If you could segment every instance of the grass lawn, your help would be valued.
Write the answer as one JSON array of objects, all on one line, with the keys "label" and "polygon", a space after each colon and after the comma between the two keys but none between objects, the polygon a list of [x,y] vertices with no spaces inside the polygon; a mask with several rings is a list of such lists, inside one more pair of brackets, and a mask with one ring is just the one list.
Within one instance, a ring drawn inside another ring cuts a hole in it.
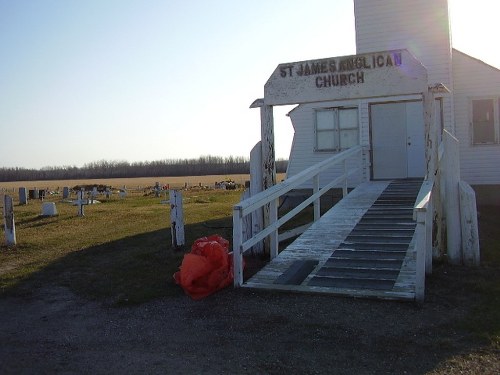
[{"label": "grass lawn", "polygon": [[[2,244],[0,255],[0,289],[2,294],[25,294],[40,284],[55,283],[69,287],[73,291],[88,298],[97,299],[107,299],[115,303],[138,303],[159,297],[183,293],[173,282],[172,276],[182,261],[183,252],[173,250],[171,244],[170,219],[170,205],[160,203],[166,197],[156,198],[151,194],[136,192],[121,200],[116,194],[108,200],[101,196],[102,203],[86,206],[84,217],[77,217],[77,207],[61,201],[61,197],[52,197],[45,200],[56,202],[58,217],[41,217],[41,201],[33,200],[27,205],[14,207],[16,225],[17,247],[9,248]],[[192,189],[183,192],[185,229],[187,250],[195,239],[216,233],[230,240],[232,235],[232,206],[240,199],[241,191]]]}]

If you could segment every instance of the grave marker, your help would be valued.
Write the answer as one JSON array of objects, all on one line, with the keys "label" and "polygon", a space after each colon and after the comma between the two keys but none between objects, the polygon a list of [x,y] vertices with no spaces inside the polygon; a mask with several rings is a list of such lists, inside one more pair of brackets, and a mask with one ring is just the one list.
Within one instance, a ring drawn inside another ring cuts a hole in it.
[{"label": "grave marker", "polygon": [[177,250],[183,248],[185,244],[184,223],[183,215],[182,192],[177,190],[169,190],[170,199],[171,215],[170,214],[171,223],[171,227],[172,247]]},{"label": "grave marker", "polygon": [[16,245],[16,239],[15,224],[13,206],[13,202],[11,197],[7,195],[4,195],[4,202],[3,213],[4,217],[5,235],[6,245],[11,246]]},{"label": "grave marker", "polygon": [[63,186],[63,199],[67,199],[71,196],[70,195],[69,187],[65,186],[64,188]]},{"label": "grave marker", "polygon": [[42,205],[42,216],[55,216],[57,215],[57,211],[56,204],[53,202],[44,202]]},{"label": "grave marker", "polygon": [[19,204],[22,205],[26,205],[28,202],[28,195],[27,188],[25,187],[20,187],[19,190]]},{"label": "grave marker", "polygon": [[84,211],[84,206],[88,204],[88,199],[84,198],[85,194],[84,189],[82,189],[77,193],[77,197],[78,199],[73,203],[76,204],[78,207],[78,216],[82,217],[85,216]]}]

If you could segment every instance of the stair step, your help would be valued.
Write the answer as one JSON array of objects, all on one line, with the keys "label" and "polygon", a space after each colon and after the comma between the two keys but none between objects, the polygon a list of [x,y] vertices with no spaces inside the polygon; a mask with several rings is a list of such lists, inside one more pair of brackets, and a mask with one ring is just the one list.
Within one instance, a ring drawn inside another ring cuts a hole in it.
[{"label": "stair step", "polygon": [[335,267],[337,268],[323,267],[317,273],[318,276],[324,276],[348,278],[356,278],[360,279],[364,278],[369,279],[396,279],[399,274],[400,270],[376,269],[358,269]]},{"label": "stair step", "polygon": [[366,279],[344,278],[325,277],[319,276],[314,276],[307,284],[311,286],[355,289],[384,290],[391,290],[394,285],[394,280],[378,280]]},{"label": "stair step", "polygon": [[341,259],[329,258],[325,264],[326,267],[335,268],[339,267],[344,268],[350,268],[354,269],[358,268],[373,269],[384,269],[399,270],[402,264],[402,260],[387,260],[365,259]]},{"label": "stair step", "polygon": [[344,241],[339,245],[338,249],[344,249],[367,250],[376,250],[389,251],[393,250],[406,251],[408,248],[408,244],[392,243],[383,243],[353,242],[349,242]]},{"label": "stair step", "polygon": [[392,251],[370,250],[364,250],[342,249],[335,250],[330,259],[338,259],[342,258],[347,259],[367,259],[376,260],[380,259],[389,260],[403,260],[406,255],[406,251]]}]

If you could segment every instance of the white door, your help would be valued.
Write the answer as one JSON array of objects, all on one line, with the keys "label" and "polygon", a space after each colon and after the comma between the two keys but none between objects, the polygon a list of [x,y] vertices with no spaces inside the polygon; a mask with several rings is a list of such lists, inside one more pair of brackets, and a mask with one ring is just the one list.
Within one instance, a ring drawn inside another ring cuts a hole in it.
[{"label": "white door", "polygon": [[372,179],[399,179],[411,177],[423,177],[425,173],[425,147],[423,115],[421,102],[400,102],[392,103],[374,104],[370,106],[370,121],[372,156]]}]

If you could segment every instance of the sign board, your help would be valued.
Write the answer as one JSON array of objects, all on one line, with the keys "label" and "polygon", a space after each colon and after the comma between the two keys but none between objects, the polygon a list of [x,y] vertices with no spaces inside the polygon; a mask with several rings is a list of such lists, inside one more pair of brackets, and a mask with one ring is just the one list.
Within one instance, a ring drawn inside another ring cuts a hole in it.
[{"label": "sign board", "polygon": [[423,65],[406,50],[395,50],[365,54],[281,64],[278,66],[267,82],[264,88],[264,105],[282,105],[346,99],[389,96],[407,94],[419,94],[427,91],[427,72]]}]

